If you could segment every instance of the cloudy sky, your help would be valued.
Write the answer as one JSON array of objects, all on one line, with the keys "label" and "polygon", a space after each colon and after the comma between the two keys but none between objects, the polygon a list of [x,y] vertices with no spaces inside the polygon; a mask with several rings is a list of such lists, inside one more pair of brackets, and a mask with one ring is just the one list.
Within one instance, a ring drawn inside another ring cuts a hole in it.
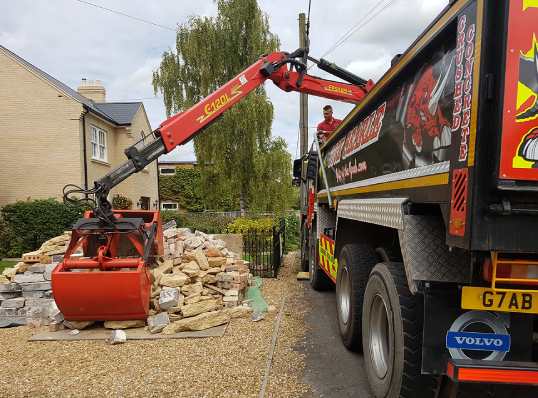
[{"label": "cloudy sky", "polygon": [[[147,24],[86,4],[81,0],[20,0],[10,2],[2,1],[0,16],[0,44],[67,84],[76,89],[82,77],[102,80],[107,88],[107,101],[143,101],[152,127],[156,128],[166,117],[161,97],[154,96],[151,84],[152,71],[157,69],[163,52],[175,47],[174,26],[185,23],[191,15],[216,15],[216,6],[212,0],[187,1],[183,0],[88,0],[88,2],[153,22],[163,27]],[[404,51],[446,5],[449,0],[349,0],[329,1],[311,0],[310,54],[315,57],[323,56],[365,78],[378,79],[388,68],[393,55]],[[269,16],[271,30],[279,36],[282,50],[291,51],[298,47],[298,13],[307,11],[308,0],[258,0],[261,7]],[[292,157],[297,154],[299,95],[295,93],[284,93],[269,82],[266,87],[275,108],[273,135],[285,137]],[[324,104],[331,103],[335,109],[335,117],[342,118],[352,109],[351,105],[309,97],[309,122],[311,138],[317,124],[322,118],[321,109]],[[195,158],[191,143],[175,150],[171,157],[178,160],[191,160]],[[339,47],[333,47],[350,29],[354,32]],[[327,77],[324,72],[311,68],[310,74]]]}]

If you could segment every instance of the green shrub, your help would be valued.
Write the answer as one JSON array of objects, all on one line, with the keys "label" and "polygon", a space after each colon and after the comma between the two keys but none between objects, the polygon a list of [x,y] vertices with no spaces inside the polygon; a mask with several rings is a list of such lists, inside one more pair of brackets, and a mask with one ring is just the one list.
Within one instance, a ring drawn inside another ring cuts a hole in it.
[{"label": "green shrub", "polygon": [[175,211],[162,211],[161,215],[163,223],[175,220],[178,227],[185,228],[189,228],[193,231],[197,230],[211,234],[215,234],[226,233],[228,224],[233,220],[233,218],[225,215],[206,212],[194,213],[182,213]]},{"label": "green shrub", "polygon": [[0,255],[6,257],[17,257],[25,252],[35,250],[45,241],[51,238],[62,234],[66,229],[70,229],[75,220],[82,216],[82,208],[63,204],[53,199],[48,199],[44,200],[20,201],[4,206],[1,211],[2,221],[0,225]]},{"label": "green shrub", "polygon": [[117,194],[113,196],[112,203],[113,209],[123,210],[127,210],[132,209],[133,201],[127,197],[120,194]]},{"label": "green shrub", "polygon": [[249,231],[263,232],[267,232],[271,231],[275,225],[275,219],[266,217],[264,218],[259,218],[255,219],[251,218],[239,217],[241,218],[236,218],[233,222],[228,225],[227,229],[229,233],[245,233]]},{"label": "green shrub", "polygon": [[300,238],[300,227],[299,216],[298,212],[294,212],[289,214],[283,219],[285,220],[286,236],[286,241],[285,239],[286,245],[285,250],[286,252],[296,250],[299,248]]}]

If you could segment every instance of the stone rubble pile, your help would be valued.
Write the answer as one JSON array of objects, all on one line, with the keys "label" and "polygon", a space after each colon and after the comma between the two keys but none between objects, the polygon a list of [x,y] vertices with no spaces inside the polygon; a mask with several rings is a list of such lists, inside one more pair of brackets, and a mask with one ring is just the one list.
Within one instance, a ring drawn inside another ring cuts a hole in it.
[{"label": "stone rubble pile", "polygon": [[[227,323],[232,318],[248,316],[252,310],[244,300],[245,290],[253,280],[248,264],[226,248],[225,242],[199,231],[192,233],[189,229],[172,227],[164,230],[164,256],[160,257],[150,270],[152,281],[150,312],[147,322],[147,327],[150,333],[158,333],[171,334],[183,331],[198,331]],[[66,328],[73,329],[84,329],[94,323],[89,321],[80,322],[64,320],[53,299],[51,288],[51,273],[64,254],[70,239],[70,233],[67,232],[44,243],[39,250],[23,255],[22,261],[12,268],[5,269],[0,277],[0,327],[29,324],[33,326],[50,325],[50,330],[54,331]],[[134,320],[132,321],[108,321],[104,323],[105,328],[116,330],[146,326],[144,321]]]},{"label": "stone rubble pile", "polygon": [[62,235],[48,240],[36,251],[24,254],[21,261],[13,267],[4,269],[0,278],[0,327],[29,324],[37,326],[55,321],[60,323],[63,319],[52,297],[51,282],[51,274],[57,263],[52,261],[59,255],[63,255],[70,240],[70,232],[66,232]]},{"label": "stone rubble pile", "polygon": [[150,315],[148,319],[148,328],[151,333],[159,333],[172,334],[177,332],[202,330],[226,323],[233,317],[245,316],[250,313],[250,306],[242,304],[245,291],[253,279],[248,264],[226,248],[225,242],[199,231],[192,233],[189,229],[172,227],[164,231],[164,256],[151,271],[153,278]]}]

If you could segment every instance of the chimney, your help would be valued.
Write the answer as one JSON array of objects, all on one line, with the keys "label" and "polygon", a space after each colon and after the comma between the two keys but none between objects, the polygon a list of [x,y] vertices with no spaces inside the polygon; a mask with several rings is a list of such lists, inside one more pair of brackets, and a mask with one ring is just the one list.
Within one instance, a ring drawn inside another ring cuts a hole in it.
[{"label": "chimney", "polygon": [[91,100],[95,102],[101,103],[106,101],[106,92],[104,86],[100,80],[87,80],[86,78],[82,78],[81,85],[77,88],[78,93]]}]

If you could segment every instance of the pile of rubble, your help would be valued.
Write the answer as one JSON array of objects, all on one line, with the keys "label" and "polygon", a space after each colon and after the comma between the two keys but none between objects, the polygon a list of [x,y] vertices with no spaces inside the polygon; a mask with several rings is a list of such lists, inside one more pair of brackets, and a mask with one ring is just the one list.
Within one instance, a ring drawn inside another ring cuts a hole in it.
[{"label": "pile of rubble", "polygon": [[52,260],[64,254],[70,238],[70,231],[62,235],[48,240],[36,251],[24,254],[21,261],[13,267],[5,269],[0,277],[0,327],[29,324],[36,325],[47,324],[51,318],[56,316],[58,311],[52,296],[51,285],[51,274],[57,263]]},{"label": "pile of rubble", "polygon": [[[171,334],[183,331],[197,331],[227,323],[232,318],[250,315],[251,309],[244,301],[246,289],[253,281],[248,265],[235,254],[226,248],[225,242],[199,231],[192,233],[189,229],[172,227],[164,231],[164,253],[151,268],[152,284],[150,308],[150,315],[146,321],[149,332]],[[44,243],[38,251],[24,254],[22,260],[15,267],[5,269],[0,277],[0,327],[14,325],[50,325],[51,330],[58,330],[66,327],[70,329],[84,329],[94,322],[80,322],[64,320],[53,299],[51,288],[51,273],[64,254],[70,239],[70,233],[67,232]],[[147,326],[144,321],[106,321],[103,326],[110,329],[122,329]]]},{"label": "pile of rubble", "polygon": [[153,277],[151,311],[151,315],[148,319],[148,328],[151,333],[162,332],[168,334],[190,330],[201,330],[228,322],[231,317],[244,316],[250,312],[248,305],[240,305],[244,297],[245,290],[252,280],[248,265],[227,249],[225,243],[199,231],[192,233],[189,229],[172,227],[164,231],[165,247],[165,255],[151,271]]}]

